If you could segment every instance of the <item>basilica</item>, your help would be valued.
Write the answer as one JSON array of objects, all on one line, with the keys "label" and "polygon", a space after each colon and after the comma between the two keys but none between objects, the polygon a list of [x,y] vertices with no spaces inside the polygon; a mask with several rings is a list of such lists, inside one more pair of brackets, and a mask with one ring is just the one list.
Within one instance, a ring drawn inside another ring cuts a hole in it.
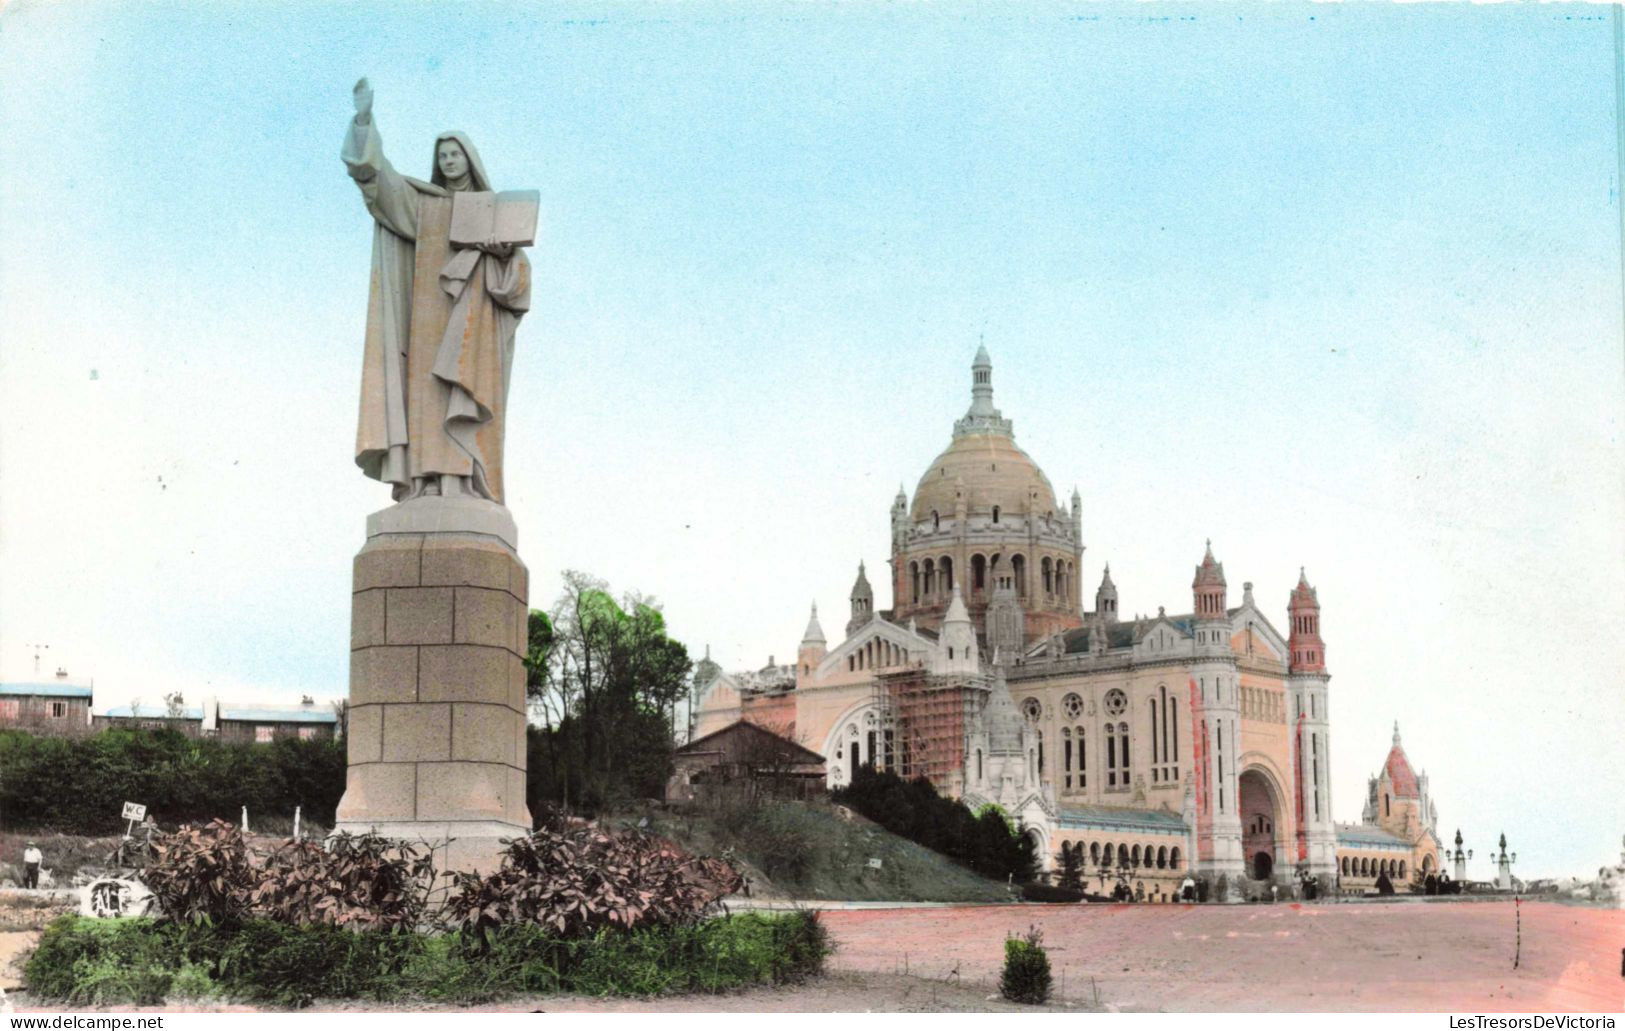
[{"label": "basilica", "polygon": [[984,347],[973,359],[970,406],[910,497],[900,490],[890,510],[889,608],[879,609],[867,569],[860,564],[841,641],[831,646],[814,607],[793,663],[733,674],[704,662],[693,730],[700,737],[746,719],[823,755],[827,786],[838,789],[863,765],[931,780],[940,791],[973,807],[996,803],[1020,823],[1048,870],[1069,860],[1102,885],[1126,881],[1138,897],[1169,899],[1186,876],[1225,877],[1233,892],[1312,874],[1345,891],[1368,891],[1383,874],[1398,888],[1438,871],[1440,850],[1425,774],[1415,774],[1396,731],[1381,773],[1372,778],[1359,823],[1335,823],[1330,784],[1330,680],[1317,591],[1302,572],[1286,598],[1281,633],[1244,582],[1238,605],[1211,544],[1195,566],[1188,611],[1125,619],[1108,565],[1087,608],[1080,586],[1084,549],[1080,494],[1061,504],[1043,471],[1015,442],[1013,424],[993,404],[992,364]]}]

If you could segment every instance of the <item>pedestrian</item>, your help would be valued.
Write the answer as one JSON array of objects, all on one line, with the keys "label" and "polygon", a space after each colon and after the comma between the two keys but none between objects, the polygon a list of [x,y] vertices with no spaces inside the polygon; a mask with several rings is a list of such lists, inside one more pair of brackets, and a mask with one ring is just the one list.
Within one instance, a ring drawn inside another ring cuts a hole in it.
[{"label": "pedestrian", "polygon": [[1196,890],[1194,881],[1188,874],[1182,882],[1180,890],[1180,896],[1183,902],[1192,902],[1195,900],[1195,894]]},{"label": "pedestrian", "polygon": [[1270,886],[1271,903],[1278,902],[1278,896],[1279,892],[1278,885],[1272,882]]},{"label": "pedestrian", "polygon": [[41,852],[33,841],[27,841],[23,852],[24,874],[24,888],[38,888],[39,872],[43,857]]}]

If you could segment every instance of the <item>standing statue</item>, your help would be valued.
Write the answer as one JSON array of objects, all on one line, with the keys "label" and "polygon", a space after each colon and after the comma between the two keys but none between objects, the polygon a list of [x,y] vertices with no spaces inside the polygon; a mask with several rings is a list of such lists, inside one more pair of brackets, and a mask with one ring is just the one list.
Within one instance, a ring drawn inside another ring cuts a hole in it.
[{"label": "standing statue", "polygon": [[364,77],[354,87],[355,112],[340,155],[376,223],[355,461],[369,477],[391,483],[395,502],[423,496],[472,496],[502,504],[504,427],[516,326],[529,306],[530,266],[521,249],[534,233],[534,208],[529,232],[494,232],[469,240],[463,212],[479,194],[490,202],[492,186],[472,142],[461,132],[444,132],[435,139],[433,171],[428,182],[400,175],[383,156],[381,137],[372,118],[372,90]]}]

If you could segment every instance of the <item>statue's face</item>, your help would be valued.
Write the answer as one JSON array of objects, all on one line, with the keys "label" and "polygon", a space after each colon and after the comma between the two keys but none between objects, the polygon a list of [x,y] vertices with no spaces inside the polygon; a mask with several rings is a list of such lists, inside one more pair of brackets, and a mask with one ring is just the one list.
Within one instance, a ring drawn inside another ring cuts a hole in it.
[{"label": "statue's face", "polygon": [[437,148],[436,158],[438,167],[443,177],[449,181],[454,181],[467,174],[469,167],[467,155],[457,141],[448,139],[440,142]]}]

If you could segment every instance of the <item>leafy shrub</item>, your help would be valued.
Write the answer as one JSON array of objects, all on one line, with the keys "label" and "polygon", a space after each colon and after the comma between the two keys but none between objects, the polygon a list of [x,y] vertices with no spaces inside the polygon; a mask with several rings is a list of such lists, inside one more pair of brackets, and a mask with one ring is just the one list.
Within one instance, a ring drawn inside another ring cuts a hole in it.
[{"label": "leafy shrub", "polygon": [[754,984],[797,982],[820,972],[831,947],[816,911],[778,914],[751,913],[688,924],[653,925],[628,931],[605,928],[589,937],[566,941],[535,924],[510,924],[495,929],[483,945],[463,935],[361,932],[320,924],[293,926],[257,920],[238,925],[183,925],[146,919],[104,921],[64,916],[48,927],[24,971],[29,990],[43,999],[105,1004],[130,1003],[154,1005],[184,997],[231,997],[297,1008],[319,998],[414,998],[473,1003],[519,993],[579,993],[597,995],[648,995],[672,992],[723,992]]},{"label": "leafy shrub", "polygon": [[500,869],[489,876],[454,873],[446,910],[454,926],[483,943],[499,925],[535,923],[566,939],[589,936],[604,928],[630,929],[652,925],[693,923],[705,914],[725,895],[738,890],[740,879],[730,866],[713,860],[696,860],[671,843],[634,831],[615,833],[584,825],[539,830],[527,837],[515,839],[505,848]]},{"label": "leafy shrub", "polygon": [[250,894],[250,909],[255,915],[289,924],[328,924],[359,929],[395,929],[415,927],[425,915],[435,875],[431,851],[372,835],[338,834],[324,846],[315,842],[283,842],[269,853],[257,873],[258,884]]},{"label": "leafy shrub", "polygon": [[894,833],[932,849],[988,878],[1026,880],[1032,876],[1035,858],[1031,840],[1013,830],[1002,810],[995,806],[984,807],[978,816],[961,803],[942,797],[926,777],[907,782],[895,774],[861,766],[849,786],[833,794],[834,801],[845,804]]},{"label": "leafy shrub", "polygon": [[1030,1004],[1041,1004],[1048,999],[1052,984],[1051,970],[1047,954],[1041,945],[1042,933],[1034,927],[1023,937],[1008,937],[1005,942],[1005,960],[1000,982],[1001,995],[1012,1001]]},{"label": "leafy shrub", "polygon": [[257,917],[294,925],[324,924],[363,929],[414,928],[424,916],[435,874],[430,852],[372,835],[337,835],[325,846],[315,842],[282,842],[260,858],[252,855],[237,825],[217,819],[201,827],[186,825],[174,833],[154,837],[154,856],[141,875],[152,892],[159,914],[181,923],[237,922]]},{"label": "leafy shrub", "polygon": [[141,874],[160,912],[174,921],[194,923],[239,920],[247,916],[255,877],[249,863],[248,848],[237,825],[217,819],[202,827],[184,826],[174,833],[154,838],[155,857]]}]

